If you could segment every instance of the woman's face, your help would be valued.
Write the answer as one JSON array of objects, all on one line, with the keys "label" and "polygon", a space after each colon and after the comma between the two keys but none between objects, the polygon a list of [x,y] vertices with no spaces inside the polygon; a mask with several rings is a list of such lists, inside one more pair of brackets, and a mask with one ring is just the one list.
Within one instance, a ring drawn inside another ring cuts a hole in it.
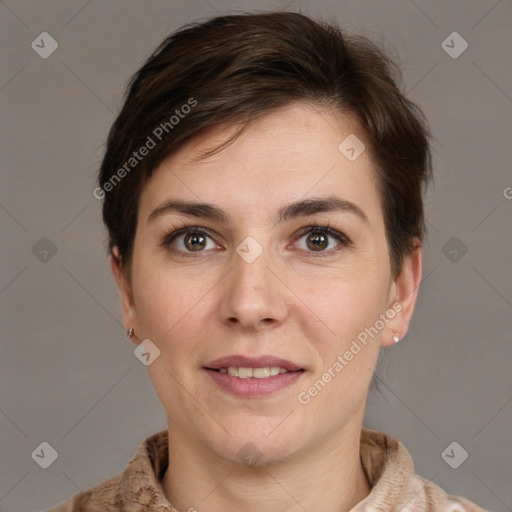
[{"label": "woman's face", "polygon": [[[216,155],[202,160],[201,154],[224,141],[232,133],[233,127],[215,131],[189,144],[159,165],[141,193],[131,270],[131,283],[124,281],[113,259],[114,271],[121,289],[126,327],[133,327],[139,340],[149,339],[161,352],[148,368],[155,390],[168,415],[169,429],[209,453],[234,462],[251,449],[264,461],[277,460],[312,449],[350,427],[359,428],[380,345],[391,345],[393,334],[404,336],[414,303],[421,265],[419,251],[405,262],[403,274],[396,279],[391,273],[382,209],[369,150],[361,151],[351,138],[339,149],[340,144],[352,133],[364,142],[364,135],[354,121],[299,103],[256,120],[235,142]],[[184,227],[196,227],[192,233],[171,233]],[[329,231],[314,225],[331,227]]]}]

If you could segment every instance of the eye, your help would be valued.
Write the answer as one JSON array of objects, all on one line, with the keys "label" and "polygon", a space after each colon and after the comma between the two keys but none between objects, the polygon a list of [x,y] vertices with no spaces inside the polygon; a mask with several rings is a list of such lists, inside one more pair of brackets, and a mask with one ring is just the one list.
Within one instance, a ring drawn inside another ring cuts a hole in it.
[{"label": "eye", "polygon": [[194,253],[199,253],[209,249],[216,249],[218,246],[206,232],[198,227],[193,226],[177,229],[168,234],[161,245],[168,246],[175,252],[185,256],[194,256]]},{"label": "eye", "polygon": [[343,248],[351,245],[351,241],[342,233],[332,228],[328,225],[314,225],[306,228],[302,231],[297,241],[300,249],[309,252],[321,253],[317,256],[327,256]]},{"label": "eye", "polygon": [[[345,247],[352,246],[351,241],[342,233],[332,228],[328,224],[322,225],[317,224],[303,228],[295,242],[301,250],[311,253],[318,253],[314,256],[329,256]],[[210,235],[203,229],[197,226],[187,226],[176,229],[167,235],[161,245],[167,246],[174,252],[182,256],[198,256],[208,250],[219,248]]]}]

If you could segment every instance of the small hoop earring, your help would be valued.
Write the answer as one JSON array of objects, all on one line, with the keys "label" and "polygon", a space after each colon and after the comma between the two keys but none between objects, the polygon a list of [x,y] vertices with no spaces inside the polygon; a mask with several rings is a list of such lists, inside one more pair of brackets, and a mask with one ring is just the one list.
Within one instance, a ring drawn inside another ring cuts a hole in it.
[{"label": "small hoop earring", "polygon": [[396,335],[396,333],[393,337],[393,340],[395,344],[399,342],[400,340],[399,336]]},{"label": "small hoop earring", "polygon": [[130,339],[134,334],[134,329],[132,328],[130,328],[126,333],[127,338]]}]

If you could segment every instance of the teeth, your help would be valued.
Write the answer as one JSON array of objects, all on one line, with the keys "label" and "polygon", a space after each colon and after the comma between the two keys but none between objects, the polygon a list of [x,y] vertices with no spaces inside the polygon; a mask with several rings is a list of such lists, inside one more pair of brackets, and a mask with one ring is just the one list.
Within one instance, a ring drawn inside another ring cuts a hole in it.
[{"label": "teeth", "polygon": [[252,371],[252,376],[256,378],[266,378],[270,376],[270,368],[268,367],[264,367],[262,368],[254,368]]},{"label": "teeth", "polygon": [[289,371],[283,368],[277,367],[265,367],[257,368],[237,367],[233,367],[231,366],[227,368],[220,368],[220,373],[226,374],[226,373],[232,376],[244,379],[247,378],[255,378],[262,379],[284,373],[289,373]]},{"label": "teeth", "polygon": [[238,367],[238,377],[241,378],[249,378],[253,377],[253,369],[251,368]]}]

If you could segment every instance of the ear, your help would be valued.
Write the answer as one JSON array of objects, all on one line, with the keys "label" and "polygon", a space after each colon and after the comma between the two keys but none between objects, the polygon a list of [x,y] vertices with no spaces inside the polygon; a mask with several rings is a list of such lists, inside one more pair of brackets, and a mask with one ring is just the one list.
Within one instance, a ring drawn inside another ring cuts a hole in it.
[{"label": "ear", "polygon": [[[119,290],[122,306],[123,321],[125,326],[125,330],[127,331],[131,328],[133,328],[136,334],[138,330],[138,319],[133,297],[133,292],[131,284],[126,275],[126,269],[124,269],[121,255],[117,246],[113,247],[110,259],[111,269]],[[130,338],[135,345],[139,345],[136,336]]]},{"label": "ear", "polygon": [[406,335],[414,309],[417,297],[422,274],[422,248],[421,241],[416,239],[413,252],[409,256],[405,257],[400,274],[395,277],[390,290],[390,298],[388,306],[388,311],[394,311],[396,314],[388,323],[381,337],[381,346],[391,346],[395,344],[393,337],[398,336],[401,340]]}]

